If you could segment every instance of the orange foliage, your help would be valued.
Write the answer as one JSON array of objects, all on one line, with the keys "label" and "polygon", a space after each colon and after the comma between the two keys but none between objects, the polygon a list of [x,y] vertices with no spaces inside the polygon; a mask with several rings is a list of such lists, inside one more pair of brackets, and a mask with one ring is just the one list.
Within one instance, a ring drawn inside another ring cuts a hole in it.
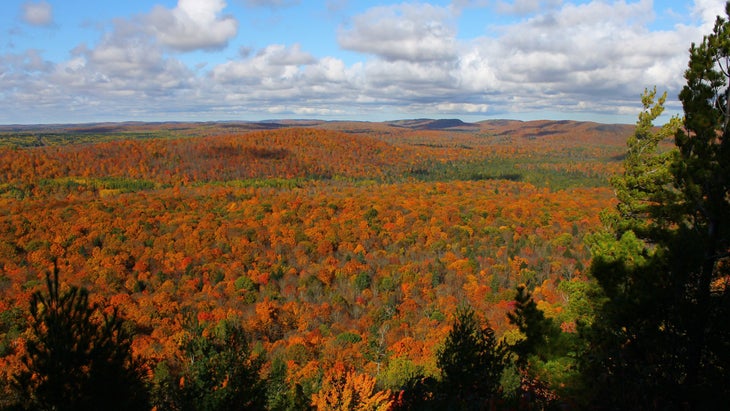
[{"label": "orange foliage", "polygon": [[[552,153],[584,143],[585,162],[571,162],[559,153],[556,163],[534,165],[541,169],[575,167],[605,172],[604,160],[616,146],[578,135],[547,134],[535,140],[528,134],[499,134],[516,128],[515,124],[485,124],[474,133],[378,127],[365,135],[333,130],[297,128],[193,138],[132,140],[0,151],[0,311],[27,304],[30,293],[42,287],[42,277],[56,259],[64,282],[85,287],[109,305],[120,308],[137,332],[133,347],[135,354],[151,360],[176,356],[185,311],[197,312],[200,322],[217,322],[224,318],[242,324],[265,350],[287,361],[289,376],[295,380],[316,379],[324,364],[347,363],[340,373],[326,376],[327,384],[384,400],[385,396],[372,390],[372,377],[389,357],[404,355],[418,365],[428,365],[448,329],[448,318],[459,303],[467,302],[485,315],[500,335],[509,327],[504,317],[517,284],[526,283],[547,310],[557,315],[563,302],[556,286],[579,275],[590,261],[583,236],[599,223],[598,212],[615,201],[607,187],[553,191],[526,183],[501,180],[423,182],[397,177],[428,162],[496,158],[527,158],[536,152]],[[153,185],[130,192],[93,185],[110,177],[147,181]],[[26,188],[28,197],[20,199],[4,194],[8,186]],[[294,179],[295,184],[264,184],[265,179]],[[324,391],[318,398],[326,403],[335,392]]]},{"label": "orange foliage", "polygon": [[389,390],[379,391],[375,389],[376,380],[372,377],[365,374],[359,374],[351,370],[346,370],[344,364],[338,363],[325,374],[322,384],[322,389],[312,397],[312,404],[315,409],[322,411],[386,411],[392,409],[393,399]]}]

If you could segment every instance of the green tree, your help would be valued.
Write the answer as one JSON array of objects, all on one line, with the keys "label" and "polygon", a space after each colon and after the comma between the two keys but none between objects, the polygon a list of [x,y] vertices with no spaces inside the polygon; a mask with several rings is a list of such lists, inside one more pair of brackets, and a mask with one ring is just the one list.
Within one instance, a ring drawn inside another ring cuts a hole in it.
[{"label": "green tree", "polygon": [[[712,33],[704,38],[702,44],[691,46],[689,67],[685,74],[687,83],[679,95],[685,114],[683,127],[678,130],[675,140],[679,155],[672,168],[682,200],[679,204],[680,215],[672,221],[677,225],[677,236],[671,244],[670,263],[681,274],[687,287],[684,300],[688,308],[684,326],[688,339],[687,355],[685,360],[686,376],[684,383],[697,404],[703,398],[717,398],[721,392],[726,400],[730,398],[730,337],[730,327],[727,320],[730,313],[729,291],[725,285],[730,275],[730,87],[730,20],[718,17]],[[726,15],[730,18],[730,3],[726,3]]]},{"label": "green tree", "polygon": [[515,307],[513,311],[507,314],[508,319],[510,323],[517,326],[520,332],[524,337],[513,344],[509,349],[517,355],[516,363],[521,367],[526,366],[530,356],[537,355],[541,360],[545,361],[550,355],[549,351],[553,342],[559,338],[560,330],[551,319],[545,317],[543,312],[538,308],[530,293],[526,289],[524,285],[520,285],[517,289],[517,293],[515,299]]},{"label": "green tree", "polygon": [[192,315],[187,326],[188,336],[183,343],[183,358],[177,363],[160,363],[155,370],[155,387],[153,393],[153,404],[161,409],[214,411],[212,410],[260,410],[266,406],[266,386],[260,376],[264,358],[250,351],[248,341],[242,328],[228,321],[221,321],[211,329],[205,329]]},{"label": "green tree", "polygon": [[32,295],[30,306],[30,335],[22,361],[25,368],[16,375],[14,383],[21,401],[17,408],[37,410],[149,410],[148,394],[140,364],[131,358],[131,336],[115,310],[110,316],[102,314],[100,307],[89,303],[87,289],[72,287],[62,293],[59,286],[59,273],[56,267],[52,275],[46,275],[47,294],[38,291]]},{"label": "green tree", "polygon": [[440,369],[442,377],[437,389],[436,398],[442,402],[444,408],[448,409],[469,410],[484,410],[495,404],[501,397],[500,379],[505,366],[506,358],[506,350],[503,344],[497,342],[493,329],[487,325],[480,324],[473,310],[467,307],[461,307],[457,309],[455,320],[442,348],[437,352],[437,365]]},{"label": "green tree", "polygon": [[616,231],[619,235],[627,231],[632,231],[642,238],[660,236],[659,230],[665,230],[670,206],[677,201],[677,193],[673,186],[674,178],[671,172],[671,164],[677,152],[659,144],[666,142],[679,130],[680,120],[675,117],[657,131],[652,122],[663,113],[667,96],[666,92],[657,99],[656,87],[652,90],[645,90],[641,98],[644,109],[639,115],[634,134],[627,140],[627,151],[624,163],[624,174],[611,178],[611,183],[614,188],[619,201],[613,223]]},{"label": "green tree", "polygon": [[[728,142],[729,104],[730,22],[719,16],[713,31],[700,45],[691,46],[689,67],[685,73],[687,83],[680,94],[685,116],[683,120],[673,119],[658,131],[651,124],[662,112],[665,95],[654,104],[655,90],[643,95],[644,110],[640,116],[634,137],[629,140],[624,174],[612,180],[619,200],[616,212],[603,217],[611,231],[594,237],[591,273],[600,285],[606,299],[586,333],[591,346],[583,358],[584,378],[595,381],[593,399],[597,404],[622,409],[714,409],[730,400],[730,296],[726,284],[730,274],[730,146]],[[676,148],[663,151],[659,143],[674,133]],[[725,11],[730,15],[730,3]]]},{"label": "green tree", "polygon": [[509,351],[515,355],[511,357],[514,369],[510,368],[510,372],[516,372],[520,377],[520,384],[517,390],[517,402],[528,403],[536,409],[549,409],[557,406],[557,391],[562,389],[571,377],[575,361],[574,357],[570,355],[575,343],[570,335],[564,334],[551,318],[546,318],[524,285],[519,285],[515,298],[515,307],[513,311],[507,314],[510,323],[517,326],[522,337],[509,346]]},{"label": "green tree", "polygon": [[298,382],[291,385],[286,381],[287,367],[285,361],[279,357],[275,357],[271,364],[271,369],[268,377],[266,381],[267,399],[267,409],[273,411],[299,411],[311,409],[310,400],[304,393],[302,387]]}]

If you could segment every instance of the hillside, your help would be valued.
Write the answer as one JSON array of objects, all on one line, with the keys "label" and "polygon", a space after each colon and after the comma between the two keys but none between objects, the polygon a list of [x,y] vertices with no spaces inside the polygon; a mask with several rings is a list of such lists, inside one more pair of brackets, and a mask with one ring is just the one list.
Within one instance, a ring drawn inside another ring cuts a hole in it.
[{"label": "hillside", "polygon": [[506,319],[517,284],[526,284],[542,309],[568,332],[574,332],[580,311],[570,303],[579,300],[590,256],[584,239],[599,226],[598,213],[615,201],[606,179],[621,166],[617,159],[633,127],[590,123],[487,121],[473,124],[439,120],[416,120],[390,123],[338,122],[190,123],[138,123],[3,128],[0,156],[0,352],[4,376],[17,367],[24,310],[32,292],[43,289],[43,278],[56,260],[63,284],[87,287],[97,302],[119,309],[136,333],[133,353],[154,364],[182,357],[178,340],[189,333],[184,317],[190,313],[206,328],[225,320],[241,325],[266,358],[265,373],[276,363],[285,363],[286,382],[300,385],[309,397],[321,388],[322,370],[341,364],[377,379],[379,388],[397,390],[413,369],[430,376],[436,372],[435,353],[448,331],[457,306],[467,303],[502,336],[516,332]]}]

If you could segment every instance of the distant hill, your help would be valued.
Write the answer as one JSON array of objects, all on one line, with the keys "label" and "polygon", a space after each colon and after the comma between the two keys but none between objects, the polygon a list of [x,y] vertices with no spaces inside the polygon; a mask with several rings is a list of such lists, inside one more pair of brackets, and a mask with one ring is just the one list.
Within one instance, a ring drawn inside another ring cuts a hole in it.
[{"label": "distant hill", "polygon": [[412,120],[402,120],[387,122],[387,124],[398,127],[422,130],[434,130],[457,129],[469,129],[469,131],[479,128],[479,124],[470,123],[466,123],[459,119],[414,119]]},{"label": "distant hill", "polygon": [[505,136],[520,137],[528,139],[536,139],[555,138],[570,139],[576,136],[589,139],[596,138],[606,143],[617,144],[625,143],[627,136],[633,133],[635,126],[627,124],[604,124],[592,122],[585,122],[564,120],[560,121],[541,120],[531,121],[505,120],[487,120],[478,123],[482,131],[498,136]]},{"label": "distant hill", "polygon": [[624,147],[627,137],[634,131],[634,125],[622,124],[604,124],[592,122],[539,120],[535,121],[525,121],[501,119],[468,123],[458,119],[432,119],[422,118],[380,122],[356,121],[332,121],[304,119],[273,119],[262,121],[178,122],[136,122],[30,125],[0,125],[0,145],[27,146],[66,144],[73,142],[92,142],[125,139],[164,137],[170,138],[225,135],[292,128],[310,128],[337,131],[353,135],[366,135],[372,133],[382,136],[424,131],[445,132],[444,137],[453,140],[457,135],[471,135],[489,136],[501,140],[545,142],[551,144],[557,142],[582,144],[587,141]]}]

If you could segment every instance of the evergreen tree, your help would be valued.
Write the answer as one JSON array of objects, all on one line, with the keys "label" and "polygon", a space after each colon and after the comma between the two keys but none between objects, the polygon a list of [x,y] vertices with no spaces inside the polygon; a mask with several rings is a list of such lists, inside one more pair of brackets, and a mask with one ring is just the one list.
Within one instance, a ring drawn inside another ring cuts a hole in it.
[{"label": "evergreen tree", "polygon": [[657,99],[656,88],[652,90],[645,90],[642,96],[643,111],[639,115],[634,134],[627,140],[627,151],[624,163],[624,174],[611,178],[611,183],[614,188],[619,201],[613,223],[616,232],[619,236],[625,232],[631,231],[641,238],[661,237],[660,231],[665,230],[671,205],[677,201],[677,192],[673,185],[674,179],[670,168],[677,151],[660,147],[660,143],[668,141],[676,133],[680,125],[680,120],[675,117],[657,131],[652,122],[663,113],[667,96],[666,92]]},{"label": "evergreen tree", "polygon": [[257,410],[264,409],[266,404],[266,386],[259,376],[264,359],[250,351],[247,339],[242,328],[228,321],[222,321],[211,329],[205,329],[192,315],[186,327],[189,334],[183,343],[183,357],[178,364],[160,363],[155,371],[154,405],[161,409],[206,411],[225,410]]},{"label": "evergreen tree", "polygon": [[394,410],[399,410],[428,411],[441,409],[440,404],[436,401],[439,388],[439,382],[433,377],[424,375],[421,373],[413,376],[406,381],[397,395],[393,407]]},{"label": "evergreen tree", "polygon": [[300,411],[312,409],[309,398],[304,394],[302,386],[298,383],[291,385],[286,380],[287,368],[285,361],[278,357],[275,357],[271,364],[271,369],[268,377],[266,381],[267,405],[267,409],[273,411]]},{"label": "evergreen tree", "polygon": [[548,351],[552,348],[550,343],[555,341],[560,336],[560,329],[555,325],[551,319],[545,317],[543,312],[539,308],[523,284],[517,287],[517,294],[515,298],[515,307],[514,311],[507,314],[510,323],[517,326],[519,330],[525,337],[514,343],[509,349],[517,355],[517,364],[521,367],[525,367],[530,356],[535,355],[545,362],[550,355]]},{"label": "evergreen tree", "polygon": [[510,358],[520,377],[520,385],[517,391],[517,403],[528,404],[536,409],[549,409],[557,407],[558,394],[555,393],[571,377],[570,373],[562,370],[570,370],[574,365],[574,360],[569,354],[574,344],[568,336],[563,334],[558,326],[549,318],[545,317],[524,285],[520,285],[517,289],[514,310],[507,314],[510,323],[517,326],[523,337],[509,346],[509,350],[515,355]]},{"label": "evergreen tree", "polygon": [[48,294],[37,292],[32,295],[30,307],[30,335],[22,361],[25,368],[15,376],[15,385],[20,395],[19,409],[40,410],[144,410],[149,409],[148,395],[140,365],[131,358],[131,336],[124,327],[122,319],[114,311],[111,316],[102,315],[98,306],[89,303],[87,289],[71,287],[65,292],[60,292],[58,271],[55,267],[52,277],[47,275],[46,282]]},{"label": "evergreen tree", "polygon": [[442,406],[438,408],[460,410],[484,410],[495,404],[501,397],[500,379],[505,365],[506,357],[506,350],[502,343],[498,343],[492,328],[480,324],[471,308],[459,307],[457,311],[453,326],[447,337],[443,347],[437,352],[437,365],[441,371],[442,377],[436,393],[436,399]]},{"label": "evergreen tree", "polygon": [[687,375],[683,382],[695,404],[709,398],[730,400],[730,326],[728,319],[730,312],[730,292],[726,285],[730,275],[730,86],[730,3],[726,3],[726,18],[718,17],[712,33],[704,38],[702,44],[691,46],[689,67],[685,74],[687,83],[679,95],[685,114],[683,127],[678,130],[675,140],[679,153],[678,160],[671,165],[681,197],[677,217],[672,221],[678,227],[676,236],[671,244],[670,263],[683,277],[685,288],[684,302],[687,308],[683,326],[687,333],[688,345],[684,365]]},{"label": "evergreen tree", "polygon": [[[685,74],[687,84],[680,94],[685,116],[682,121],[673,119],[658,131],[651,124],[663,111],[664,95],[654,104],[655,90],[643,95],[644,110],[640,116],[634,137],[629,140],[624,174],[612,180],[619,200],[617,211],[603,217],[612,230],[596,237],[591,272],[600,285],[606,299],[587,335],[591,345],[583,359],[584,378],[595,381],[593,396],[596,404],[617,409],[714,409],[730,400],[730,296],[726,284],[730,274],[730,147],[727,139],[730,116],[729,98],[730,23],[719,16],[712,34],[705,37],[702,43],[691,47],[689,67]],[[674,133],[676,149],[661,151],[660,141]]]},{"label": "evergreen tree", "polygon": [[591,273],[602,289],[605,302],[598,310],[592,327],[583,330],[591,345],[581,360],[585,380],[594,381],[593,390],[589,395],[596,404],[622,409],[653,408],[657,399],[667,404],[676,401],[668,396],[677,394],[681,371],[678,363],[684,341],[676,328],[679,312],[677,286],[681,281],[668,270],[666,240],[672,236],[666,216],[666,210],[676,204],[677,191],[674,187],[669,164],[675,152],[661,152],[659,145],[662,139],[671,136],[675,122],[671,122],[656,133],[653,122],[663,111],[664,96],[655,103],[655,91],[646,91],[642,98],[644,109],[639,118],[634,136],[629,139],[624,174],[611,179],[619,201],[615,212],[603,214],[602,219],[610,230],[593,237]]}]

